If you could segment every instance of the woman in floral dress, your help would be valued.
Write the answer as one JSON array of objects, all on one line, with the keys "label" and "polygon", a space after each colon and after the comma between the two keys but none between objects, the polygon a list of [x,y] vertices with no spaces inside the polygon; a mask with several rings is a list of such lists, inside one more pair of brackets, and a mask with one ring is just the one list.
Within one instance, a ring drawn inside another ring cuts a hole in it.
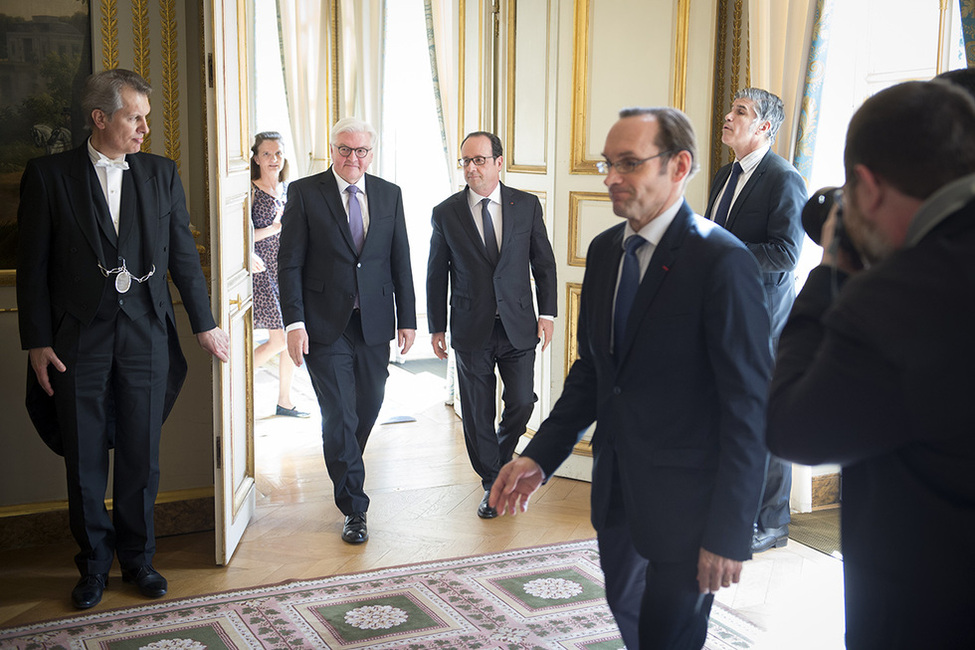
[{"label": "woman in floral dress", "polygon": [[285,182],[287,167],[281,135],[275,131],[258,133],[252,148],[251,172],[252,186],[252,214],[256,257],[253,278],[254,308],[254,328],[268,330],[269,338],[254,350],[255,369],[279,353],[279,392],[276,410],[277,415],[296,417],[309,417],[309,413],[297,410],[290,397],[294,364],[287,353],[280,354],[286,347],[286,339],[280,305],[277,265],[282,217],[286,196]]}]

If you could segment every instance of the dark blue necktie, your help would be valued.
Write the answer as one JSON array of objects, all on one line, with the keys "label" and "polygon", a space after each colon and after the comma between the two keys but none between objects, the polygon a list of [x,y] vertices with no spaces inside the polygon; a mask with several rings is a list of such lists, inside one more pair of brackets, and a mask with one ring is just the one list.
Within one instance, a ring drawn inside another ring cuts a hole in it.
[{"label": "dark blue necktie", "polygon": [[736,189],[738,179],[743,170],[737,160],[733,165],[730,177],[713,218],[714,222],[719,225],[725,226],[734,194]]},{"label": "dark blue necktie", "polygon": [[499,250],[492,219],[488,207],[490,199],[485,197],[481,202],[482,206],[481,212],[485,246],[488,257],[492,264],[496,266],[499,256]]},{"label": "dark blue necktie", "polygon": [[645,239],[638,235],[631,235],[625,242],[624,246],[625,250],[622,270],[616,297],[614,321],[614,353],[617,353],[623,341],[627,321],[633,305],[640,282],[640,264],[636,253],[639,248],[646,243]]}]

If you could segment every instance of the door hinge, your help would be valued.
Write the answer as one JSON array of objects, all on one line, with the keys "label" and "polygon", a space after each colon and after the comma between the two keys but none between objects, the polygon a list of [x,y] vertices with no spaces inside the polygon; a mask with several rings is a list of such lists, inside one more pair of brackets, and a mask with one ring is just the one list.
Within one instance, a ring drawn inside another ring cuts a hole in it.
[{"label": "door hinge", "polygon": [[208,85],[210,89],[214,88],[214,69],[213,54],[208,52],[207,59],[207,67]]},{"label": "door hinge", "polygon": [[222,469],[222,438],[217,435],[215,445],[215,464],[217,469]]}]

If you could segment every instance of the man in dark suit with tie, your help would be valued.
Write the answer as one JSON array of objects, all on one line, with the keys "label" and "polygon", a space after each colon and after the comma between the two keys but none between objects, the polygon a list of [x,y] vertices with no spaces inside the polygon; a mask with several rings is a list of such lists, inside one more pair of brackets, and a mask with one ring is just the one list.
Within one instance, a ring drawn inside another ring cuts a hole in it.
[{"label": "man in dark suit with tie", "polygon": [[395,337],[403,355],[413,346],[416,325],[415,300],[401,188],[366,172],[374,156],[375,130],[368,124],[353,117],[338,121],[331,130],[332,167],[325,171],[290,184],[284,213],[278,262],[282,312],[287,332],[289,354],[298,367],[306,360],[322,413],[323,448],[326,467],[333,484],[336,506],[346,515],[341,539],[354,545],[368,540],[366,515],[370,501],[364,490],[365,472],[362,454],[383,402],[391,341]]},{"label": "man in dark suit with tie", "polygon": [[[46,443],[64,457],[67,475],[70,528],[81,550],[74,558],[82,576],[72,592],[73,605],[84,610],[100,602],[116,554],[124,582],[134,582],[144,596],[159,597],[167,593],[167,581],[151,566],[155,550],[153,509],[159,482],[158,452],[162,424],[186,375],[186,364],[179,347],[167,272],[178,289],[200,346],[226,362],[230,341],[211,316],[207,287],[190,226],[182,187],[174,161],[139,151],[148,128],[150,86],[138,74],[118,68],[90,76],[81,103],[92,136],[78,149],[30,161],[23,175],[18,216],[19,239],[17,294],[21,344],[29,353],[27,408]],[[114,447],[113,512],[109,515],[104,502],[109,472],[109,449]]]},{"label": "man in dark suit with tie", "polygon": [[[480,518],[496,518],[497,512],[488,503],[489,492],[500,468],[510,459],[532,413],[536,399],[533,387],[535,348],[540,339],[543,351],[551,341],[557,308],[556,263],[543,221],[540,203],[535,196],[500,184],[499,177],[504,164],[501,140],[492,133],[480,131],[469,134],[462,143],[460,162],[469,186],[434,208],[427,278],[428,320],[434,352],[439,359],[447,359],[446,333],[448,280],[451,289],[450,312],[451,347],[455,350],[466,446],[473,467],[480,477],[485,492],[476,512]],[[502,419],[496,431],[496,366],[504,384]],[[531,282],[533,276],[540,317],[534,311]]]},{"label": "man in dark suit with tie", "polygon": [[[781,98],[762,89],[746,88],[737,92],[722,128],[722,142],[733,149],[736,161],[719,169],[712,182],[706,216],[736,235],[754,255],[762,271],[771,323],[771,343],[773,356],[781,332],[795,299],[795,270],[804,236],[800,216],[807,197],[805,182],[794,167],[770,149],[785,117]],[[766,478],[752,542],[752,553],[787,545],[792,477],[791,464],[768,454]]]},{"label": "man in dark suit with tie", "polygon": [[693,212],[683,198],[685,184],[697,168],[694,130],[684,114],[672,108],[624,109],[607,137],[601,164],[615,212],[627,221],[596,236],[589,248],[578,317],[578,356],[567,376],[561,397],[520,457],[503,467],[492,489],[490,503],[502,513],[526,509],[529,497],[558,467],[593,421],[592,523],[597,532],[608,601],[627,648],[700,649],[704,642],[714,592],[739,580],[743,560],[750,558],[750,541],[764,462],[763,430],[770,365],[768,321],[758,264],[739,240]]}]

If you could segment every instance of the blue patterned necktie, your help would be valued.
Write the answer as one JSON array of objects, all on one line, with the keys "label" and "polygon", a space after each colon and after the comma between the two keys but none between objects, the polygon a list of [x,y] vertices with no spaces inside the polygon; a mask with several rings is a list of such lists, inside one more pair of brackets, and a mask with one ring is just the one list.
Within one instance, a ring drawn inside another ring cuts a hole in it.
[{"label": "blue patterned necktie", "polygon": [[736,161],[733,165],[729,180],[719,203],[713,219],[717,225],[725,226],[734,194],[736,189],[738,179],[743,170],[740,164]]},{"label": "blue patterned necktie", "polygon": [[358,187],[354,185],[349,185],[346,190],[349,194],[349,225],[354,242],[356,246],[357,252],[361,252],[364,239],[364,226],[360,203],[357,198]]},{"label": "blue patterned necktie", "polygon": [[484,243],[487,254],[492,265],[496,265],[499,257],[499,251],[493,223],[488,207],[490,199],[485,197],[481,202],[482,206],[481,212],[484,235]]},{"label": "blue patterned necktie", "polygon": [[640,283],[640,266],[636,251],[647,242],[644,238],[638,235],[632,235],[626,239],[624,246],[625,250],[623,265],[616,297],[614,320],[614,354],[618,354],[619,349],[623,341],[627,323]]}]

